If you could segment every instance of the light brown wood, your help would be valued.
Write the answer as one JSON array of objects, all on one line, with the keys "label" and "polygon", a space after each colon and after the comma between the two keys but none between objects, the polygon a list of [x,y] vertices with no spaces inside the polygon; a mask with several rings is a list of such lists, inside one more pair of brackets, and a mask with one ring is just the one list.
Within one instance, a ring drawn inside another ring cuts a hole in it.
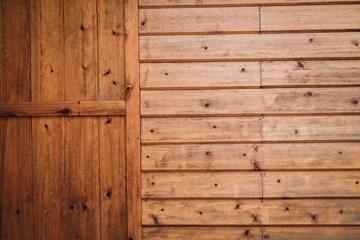
[{"label": "light brown wood", "polygon": [[263,89],[219,90],[172,90],[166,91],[162,90],[154,91],[141,91],[141,112],[142,116],[165,115],[207,115],[216,114],[220,115],[273,114],[328,113],[353,113],[360,112],[360,104],[358,104],[360,97],[360,88],[324,88],[320,89],[310,88],[301,88],[297,89]]},{"label": "light brown wood", "polygon": [[301,200],[150,200],[142,202],[142,223],[145,225],[242,225],[250,226],[249,225],[312,225],[316,224],[337,225],[359,225],[358,221],[360,200],[358,199],[339,199],[335,201],[330,199],[306,199]]},{"label": "light brown wood", "polygon": [[205,197],[217,198],[215,197],[261,197],[262,193],[262,178],[261,173],[255,172],[250,173],[248,172],[229,172],[225,173],[217,172],[212,173],[200,172],[194,173],[142,173],[142,198],[149,198],[186,197],[188,198]]},{"label": "light brown wood", "polygon": [[140,64],[140,79],[141,89],[184,89],[213,88],[224,88],[247,87],[260,87],[260,62],[214,62],[204,63],[196,62],[194,63],[144,63]]},{"label": "light brown wood", "polygon": [[360,80],[359,76],[360,72],[360,60],[333,60],[331,61],[270,61],[261,63],[261,67],[262,71],[261,75],[262,86],[337,86],[335,85],[341,86],[360,85]]},{"label": "light brown wood", "polygon": [[207,61],[214,60],[218,61],[227,60],[255,60],[260,59],[267,60],[318,59],[345,58],[360,58],[360,49],[359,45],[360,39],[360,35],[356,32],[347,32],[345,33],[315,33],[281,34],[264,34],[260,35],[254,34],[226,35],[200,35],[178,36],[144,36],[140,37],[140,60],[145,62],[168,61],[178,61],[201,60]]},{"label": "light brown wood", "polygon": [[201,240],[209,240],[213,239],[224,240],[241,240],[246,239],[257,240],[261,240],[262,238],[261,228],[251,227],[143,227],[142,232],[143,240],[151,240],[155,239],[160,240],[183,240],[190,239],[196,236],[196,239]]},{"label": "light brown wood", "polygon": [[293,117],[265,117],[263,120],[263,141],[315,141],[338,140],[360,140],[360,116],[315,116]]},{"label": "light brown wood", "polygon": [[234,142],[241,141],[239,142],[260,141],[261,139],[261,118],[252,118],[230,117],[225,118],[217,117],[213,117],[211,118],[143,118],[141,121],[141,139],[142,143],[167,143],[171,142],[176,143],[187,142],[185,143],[194,142]]},{"label": "light brown wood", "polygon": [[260,11],[261,17],[261,31],[311,31],[316,30],[343,30],[360,29],[360,5],[351,5],[324,5],[302,6],[289,6],[261,7]]},{"label": "light brown wood", "polygon": [[101,216],[101,239],[127,239],[127,232],[126,185],[126,153],[125,149],[126,145],[125,124],[125,117],[100,117],[99,121],[100,159],[100,182]]},{"label": "light brown wood", "polygon": [[332,169],[359,169],[360,165],[360,143],[287,143],[283,144],[206,144],[196,145],[192,144],[188,145],[148,145],[142,146],[142,170],[257,170],[290,169],[294,170],[307,169],[315,169],[319,170]]},{"label": "light brown wood", "polygon": [[125,101],[80,101],[79,106],[79,115],[84,116],[105,115],[125,115],[126,108],[125,103]]},{"label": "light brown wood", "polygon": [[125,65],[124,60],[125,48],[124,44],[125,39],[124,26],[124,0],[99,0],[98,2],[98,40],[99,62],[99,100],[125,100]]},{"label": "light brown wood", "polygon": [[241,7],[237,8],[191,8],[169,9],[140,9],[139,14],[139,34],[179,34],[202,33],[240,32],[254,33],[259,32],[259,11],[258,7]]},{"label": "light brown wood", "polygon": [[340,240],[344,239],[353,240],[359,239],[360,235],[360,227],[305,227],[307,228],[299,227],[265,227],[263,234],[264,239],[275,239],[280,240],[291,239],[298,240],[302,239],[317,240]]},{"label": "light brown wood", "polygon": [[360,197],[360,171],[348,171],[344,172],[338,171],[331,171],[329,172],[268,172],[264,173],[263,182],[263,197],[325,197],[329,196],[334,197]]},{"label": "light brown wood", "polygon": [[138,36],[138,0],[124,0],[125,21],[125,66],[126,96],[126,152],[127,166],[126,170],[127,178],[127,199],[128,239],[139,240],[141,239],[141,174],[140,151],[140,116],[139,69],[139,59]]}]

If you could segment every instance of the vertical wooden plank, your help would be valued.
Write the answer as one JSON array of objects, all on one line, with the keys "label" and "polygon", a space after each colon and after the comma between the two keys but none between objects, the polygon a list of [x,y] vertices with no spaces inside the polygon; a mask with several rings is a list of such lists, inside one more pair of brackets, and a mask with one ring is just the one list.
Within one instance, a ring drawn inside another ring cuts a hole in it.
[{"label": "vertical wooden plank", "polygon": [[139,72],[138,39],[138,0],[125,0],[125,69],[126,91],[126,113],[127,111],[126,120],[127,166],[127,201],[128,223],[128,238],[137,240],[141,238],[141,181],[140,158],[140,121],[139,98]]},{"label": "vertical wooden plank", "polygon": [[100,100],[121,100],[125,99],[124,62],[124,1],[122,0],[98,0],[98,38],[99,60],[99,96]]},{"label": "vertical wooden plank", "polygon": [[99,138],[100,142],[100,169],[101,213],[101,239],[127,239],[127,231],[126,198],[126,176],[125,125],[125,117],[105,117],[100,117],[99,127],[100,129],[100,134]]},{"label": "vertical wooden plank", "polygon": [[99,160],[98,117],[76,117],[76,118],[66,118],[66,138],[68,166],[68,188],[69,204],[68,227],[69,229],[67,239],[100,239],[100,210],[99,187]]}]

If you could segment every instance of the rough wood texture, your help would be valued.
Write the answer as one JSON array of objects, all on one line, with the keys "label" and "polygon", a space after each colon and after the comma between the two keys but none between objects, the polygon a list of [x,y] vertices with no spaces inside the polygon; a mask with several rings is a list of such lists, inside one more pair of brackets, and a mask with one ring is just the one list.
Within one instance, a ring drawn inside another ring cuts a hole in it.
[{"label": "rough wood texture", "polygon": [[360,97],[360,88],[325,88],[319,89],[303,88],[295,89],[252,89],[230,90],[172,90],[166,91],[162,90],[156,91],[142,91],[141,96],[141,113],[143,116],[154,115],[206,115],[216,114],[220,115],[273,114],[298,114],[309,113],[313,114],[336,113],[353,113],[360,112],[360,104],[358,104]]},{"label": "rough wood texture", "polygon": [[356,60],[337,60],[332,61],[269,61],[261,63],[261,80],[263,86],[343,86],[360,85],[360,80],[359,76],[360,72],[360,61]]},{"label": "rough wood texture", "polygon": [[288,34],[267,34],[257,35],[251,34],[229,35],[200,35],[178,36],[144,36],[140,37],[140,60],[149,62],[164,61],[178,61],[201,60],[208,61],[213,60],[217,61],[224,60],[232,60],[265,59],[269,60],[282,59],[303,59],[360,58],[360,49],[359,45],[360,39],[360,35],[356,32],[347,32],[345,33],[310,33]]},{"label": "rough wood texture", "polygon": [[261,19],[261,31],[301,31],[324,30],[354,30],[360,28],[360,18],[359,14],[360,10],[360,5],[316,5],[314,6],[297,6],[289,7],[285,6],[267,7],[263,7],[260,9]]},{"label": "rough wood texture", "polygon": [[218,88],[241,87],[256,87],[260,86],[260,66],[259,62],[220,62],[202,63],[196,62],[198,63],[144,63],[140,64],[140,79],[141,89],[185,89],[189,88],[193,89],[200,88]]},{"label": "rough wood texture", "polygon": [[212,144],[190,145],[148,145],[142,146],[142,170],[242,170],[253,170],[286,169],[290,170],[311,169],[315,170],[338,169],[359,169],[360,163],[360,143],[287,143],[283,144]]},{"label": "rough wood texture", "polygon": [[140,9],[139,14],[139,34],[174,34],[209,33],[232,32],[252,32],[254,33],[259,31],[259,9],[256,7],[241,7],[237,8],[200,8],[164,9]]},{"label": "rough wood texture", "polygon": [[174,142],[178,143],[185,142],[231,142],[242,141],[246,142],[253,141],[261,141],[261,118],[252,118],[230,117],[226,118],[216,117],[211,118],[143,118],[141,122],[141,139],[142,143],[161,143]]},{"label": "rough wood texture", "polygon": [[212,173],[205,173],[198,172],[194,173],[142,173],[142,198],[150,198],[185,197],[189,198],[206,197],[210,197],[214,198],[219,197],[261,197],[262,187],[261,182],[262,178],[260,173],[236,173],[232,172],[226,173],[220,173],[216,172]]},{"label": "rough wood texture", "polygon": [[312,225],[316,224],[337,225],[359,225],[360,203],[360,199],[339,199],[335,201],[330,199],[310,199],[306,200],[146,200],[142,201],[142,221],[144,225],[247,225],[272,225],[276,224],[283,225]]}]

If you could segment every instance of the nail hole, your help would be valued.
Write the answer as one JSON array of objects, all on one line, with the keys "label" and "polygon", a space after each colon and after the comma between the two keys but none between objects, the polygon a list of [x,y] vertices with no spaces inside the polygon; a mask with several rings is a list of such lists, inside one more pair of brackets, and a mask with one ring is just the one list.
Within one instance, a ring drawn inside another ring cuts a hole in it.
[{"label": "nail hole", "polygon": [[85,211],[89,208],[85,205],[83,207],[84,212]]},{"label": "nail hole", "polygon": [[116,85],[116,81],[113,81],[113,85]]},{"label": "nail hole", "polygon": [[206,103],[205,106],[207,109],[209,107],[209,103]]},{"label": "nail hole", "polygon": [[146,158],[150,158],[149,154],[148,156],[147,154]]},{"label": "nail hole", "polygon": [[48,125],[46,124],[43,126],[47,129],[48,129]]},{"label": "nail hole", "polygon": [[219,185],[216,183],[213,185],[216,187]]},{"label": "nail hole", "polygon": [[16,211],[17,216],[18,215],[20,215],[20,210],[18,208]]},{"label": "nail hole", "polygon": [[311,43],[314,41],[311,37],[309,40],[310,44]]},{"label": "nail hole", "polygon": [[108,197],[111,197],[111,192],[110,191],[106,193],[107,198]]},{"label": "nail hole", "polygon": [[296,63],[298,64],[297,65],[301,68],[305,67],[304,66],[300,61]]},{"label": "nail hole", "polygon": [[165,73],[166,77],[168,74],[169,73]]},{"label": "nail hole", "polygon": [[109,119],[105,122],[108,124],[112,123],[111,122],[111,119]]},{"label": "nail hole", "polygon": [[245,153],[242,154],[244,157],[248,155]]},{"label": "nail hole", "polygon": [[217,128],[216,124],[215,126],[214,124],[213,128]]},{"label": "nail hole", "polygon": [[245,68],[242,68],[241,71],[244,72],[245,72]]},{"label": "nail hole", "polygon": [[357,186],[359,183],[359,181],[356,181]]},{"label": "nail hole", "polygon": [[204,47],[205,50],[209,49],[207,48],[209,47]]},{"label": "nail hole", "polygon": [[151,185],[155,185],[155,182],[151,182]]},{"label": "nail hole", "polygon": [[355,105],[357,105],[359,103],[358,100],[354,100],[352,103]]},{"label": "nail hole", "polygon": [[74,206],[72,205],[70,205],[70,209],[73,210],[74,208]]},{"label": "nail hole", "polygon": [[164,211],[164,209],[161,209],[161,211]]},{"label": "nail hole", "polygon": [[142,23],[141,21],[141,25],[144,26],[145,24],[144,20]]},{"label": "nail hole", "polygon": [[340,210],[339,213],[342,214],[343,214],[343,210]]},{"label": "nail hole", "polygon": [[208,150],[205,154],[208,156],[210,156],[210,152]]},{"label": "nail hole", "polygon": [[312,92],[307,92],[308,97],[309,96],[312,96]]},{"label": "nail hole", "polygon": [[277,183],[280,183],[282,181],[279,179],[278,178]]},{"label": "nail hole", "polygon": [[342,154],[342,151],[337,152],[340,154]]},{"label": "nail hole", "polygon": [[199,214],[202,215],[204,213],[200,211]]},{"label": "nail hole", "polygon": [[249,235],[250,231],[248,230],[247,229],[244,233],[245,236]]},{"label": "nail hole", "polygon": [[152,133],[154,133],[154,130],[152,129],[149,131]]}]

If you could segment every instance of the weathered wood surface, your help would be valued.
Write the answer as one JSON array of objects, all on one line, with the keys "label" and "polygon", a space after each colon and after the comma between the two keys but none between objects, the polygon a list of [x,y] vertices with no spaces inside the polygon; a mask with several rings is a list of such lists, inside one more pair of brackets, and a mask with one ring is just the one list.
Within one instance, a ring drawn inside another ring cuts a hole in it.
[{"label": "weathered wood surface", "polygon": [[245,172],[239,173],[230,172],[224,173],[216,172],[212,173],[202,172],[198,172],[194,173],[142,173],[142,198],[164,198],[179,197],[186,198],[209,197],[213,198],[238,197],[261,197],[262,191],[262,182],[261,173],[256,172],[244,173]]},{"label": "weathered wood surface", "polygon": [[260,86],[260,62],[213,62],[205,63],[195,62],[193,63],[144,63],[140,64],[140,79],[141,89],[184,89],[189,88],[193,89],[200,88],[213,88],[248,87],[256,87]]},{"label": "weathered wood surface", "polygon": [[192,8],[170,9],[140,9],[139,14],[139,34],[180,34],[203,33],[239,32],[244,33],[255,33],[259,31],[259,11],[258,7],[241,7],[237,8]]},{"label": "weathered wood surface", "polygon": [[264,173],[263,182],[263,197],[328,197],[326,196],[335,197],[360,197],[360,171],[348,171],[344,172],[338,171],[332,171],[328,172],[324,172],[268,172]]},{"label": "weathered wood surface", "polygon": [[360,143],[286,143],[284,144],[232,144],[166,145],[148,145],[142,146],[142,170],[271,170],[275,169],[282,170],[292,170],[311,169],[316,170],[339,169],[360,169]]},{"label": "weathered wood surface", "polygon": [[253,118],[231,117],[226,118],[216,117],[211,118],[143,118],[141,121],[141,139],[142,143],[160,143],[175,142],[179,143],[184,142],[225,142],[242,141],[246,142],[253,141],[261,141],[261,118]]},{"label": "weathered wood surface", "polygon": [[339,199],[335,200],[329,199],[304,199],[300,200],[147,200],[143,200],[142,205],[142,224],[147,225],[247,225],[313,225],[317,224],[334,225],[359,225],[360,203],[360,199]]},{"label": "weathered wood surface", "polygon": [[331,61],[265,61],[261,63],[261,81],[263,86],[343,86],[360,85],[360,80],[359,76],[360,72],[360,60],[333,60]]},{"label": "weathered wood surface", "polygon": [[142,91],[141,96],[141,113],[143,116],[154,115],[206,115],[216,114],[220,115],[273,114],[299,114],[308,113],[313,114],[336,113],[355,113],[360,112],[360,104],[358,104],[360,97],[360,88],[324,88],[320,89],[304,88],[295,89],[252,89],[230,90],[172,90],[166,91],[162,90],[154,91]]},{"label": "weathered wood surface", "polygon": [[140,37],[140,60],[144,62],[169,61],[184,61],[195,60],[203,61],[242,60],[254,60],[258,59],[269,60],[317,59],[339,59],[360,58],[360,49],[359,45],[360,39],[360,34],[357,32],[346,32],[344,33],[306,33],[274,34],[264,34],[260,35],[254,34],[222,35],[196,35],[174,36],[144,36]]}]

